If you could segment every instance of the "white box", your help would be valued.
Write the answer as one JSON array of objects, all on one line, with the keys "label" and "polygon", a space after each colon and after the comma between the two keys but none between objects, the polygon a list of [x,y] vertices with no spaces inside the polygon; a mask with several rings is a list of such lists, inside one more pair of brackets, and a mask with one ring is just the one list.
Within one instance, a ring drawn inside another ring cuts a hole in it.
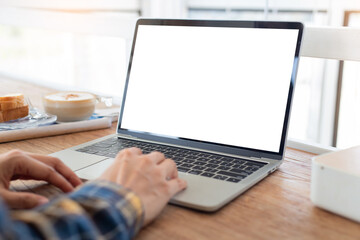
[{"label": "white box", "polygon": [[360,222],[360,146],[348,149],[313,157],[312,162],[311,191],[311,201],[317,206],[327,210],[338,214],[356,221]]}]

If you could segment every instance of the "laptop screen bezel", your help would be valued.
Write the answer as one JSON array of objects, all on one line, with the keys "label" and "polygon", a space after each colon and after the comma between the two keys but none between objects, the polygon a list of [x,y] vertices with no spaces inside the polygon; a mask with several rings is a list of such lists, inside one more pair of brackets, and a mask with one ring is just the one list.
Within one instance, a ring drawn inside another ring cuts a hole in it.
[{"label": "laptop screen bezel", "polygon": [[[135,28],[132,46],[129,61],[126,80],[124,89],[123,98],[118,121],[117,129],[117,133],[121,135],[126,135],[137,138],[167,144],[171,144],[212,151],[249,157],[260,158],[269,158],[275,160],[282,160],[285,151],[286,139],[289,122],[292,101],[298,67],[300,49],[303,31],[303,24],[298,22],[281,22],[259,21],[246,21],[192,20],[162,19],[138,19]],[[152,25],[159,26],[163,25],[168,26],[187,26],[210,27],[223,27],[246,28],[258,28],[281,29],[294,29],[298,30],[298,36],[296,48],[294,56],[293,68],[289,83],[289,89],[287,102],[281,137],[281,140],[278,152],[274,152],[237,146],[233,146],[196,140],[179,137],[174,137],[160,136],[153,133],[141,132],[133,130],[121,128],[122,119],[125,105],[128,84],[130,79],[130,75],[136,42],[138,29],[140,25]]]}]

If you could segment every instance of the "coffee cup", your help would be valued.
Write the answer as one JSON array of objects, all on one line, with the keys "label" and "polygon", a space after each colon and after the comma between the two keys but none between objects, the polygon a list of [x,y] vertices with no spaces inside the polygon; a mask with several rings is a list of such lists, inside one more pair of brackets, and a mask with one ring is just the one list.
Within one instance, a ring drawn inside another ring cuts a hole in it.
[{"label": "coffee cup", "polygon": [[45,112],[49,114],[56,115],[58,121],[63,122],[79,121],[89,119],[93,113],[95,109],[96,99],[96,95],[86,92],[58,92],[50,94],[43,96],[43,104]]}]

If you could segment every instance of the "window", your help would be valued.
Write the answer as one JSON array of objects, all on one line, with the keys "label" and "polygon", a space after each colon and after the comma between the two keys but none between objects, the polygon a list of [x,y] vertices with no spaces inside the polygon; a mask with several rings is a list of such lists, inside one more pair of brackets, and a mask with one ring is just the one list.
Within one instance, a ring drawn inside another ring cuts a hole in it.
[{"label": "window", "polygon": [[[334,140],[337,147],[344,148],[360,144],[360,62],[350,61],[345,61],[340,64],[339,76],[338,103],[337,125],[335,126],[336,136]],[[360,11],[345,11],[344,18],[344,26],[355,27],[360,27]]]},{"label": "window", "polygon": [[140,13],[139,1],[125,1],[103,0],[85,1],[81,0],[63,1],[24,0],[12,1],[0,0],[0,74],[11,78],[34,82],[62,90],[82,90],[104,95],[109,95],[121,98],[126,74],[128,56],[130,49],[134,24]]},{"label": "window", "polygon": [[[297,0],[293,1],[283,0],[146,0],[73,0],[69,1],[59,0],[0,0],[0,74],[27,81],[31,81],[61,89],[82,89],[106,95],[121,97],[124,83],[134,24],[138,16],[147,17],[252,20],[298,21],[304,22],[308,30],[314,28],[312,34],[327,27],[342,27],[346,18],[347,25],[356,28],[360,28],[360,1],[346,0]],[[289,137],[330,146],[345,147],[360,143],[360,125],[358,120],[360,116],[359,77],[359,63],[326,59],[333,57],[315,58],[307,53],[301,58],[294,98]]]},{"label": "window", "polygon": [[126,39],[119,37],[113,37],[46,30],[30,28],[7,26],[0,26],[0,50],[1,54],[0,63],[0,72],[5,75],[28,80],[44,85],[54,87],[61,89],[74,89],[90,91],[102,94],[117,96],[121,96],[124,81],[126,69]]},{"label": "window", "polygon": [[[339,61],[308,57],[301,57],[296,86],[292,111],[289,133],[288,137],[326,145],[341,147],[345,147],[344,140],[353,142],[347,146],[354,144],[356,140],[349,140],[355,137],[360,142],[360,124],[355,124],[358,115],[360,118],[360,111],[353,111],[358,108],[357,93],[360,89],[353,85],[357,85],[356,76],[359,76],[358,67],[359,63],[353,62],[344,64],[344,78],[351,79],[346,82],[344,80],[342,92],[348,92],[342,97],[341,104],[341,111],[339,117],[339,129],[334,129],[337,123],[335,117],[339,108],[336,108],[337,88],[337,84],[339,73]],[[317,26],[342,26],[342,17],[345,9],[354,9],[360,4],[353,1],[332,1],[328,0],[310,1],[285,1],[279,0],[275,1],[267,0],[241,1],[230,0],[218,1],[189,0],[188,16],[191,18],[208,19],[263,20],[288,21],[300,21],[304,23],[306,27]],[[352,14],[351,20],[354,27],[355,22],[360,23],[359,15]],[[348,138],[353,130],[359,128],[359,130],[352,138]],[[346,88],[352,89],[351,95]]]}]

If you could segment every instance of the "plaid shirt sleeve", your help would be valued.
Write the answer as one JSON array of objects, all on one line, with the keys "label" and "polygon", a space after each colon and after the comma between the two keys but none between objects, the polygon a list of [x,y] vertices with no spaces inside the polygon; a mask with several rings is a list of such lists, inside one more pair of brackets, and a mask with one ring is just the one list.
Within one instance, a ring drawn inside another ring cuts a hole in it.
[{"label": "plaid shirt sleeve", "polygon": [[141,201],[134,193],[119,185],[105,181],[92,181],[85,184],[69,195],[64,195],[55,199],[48,203],[32,210],[9,211],[2,201],[0,201],[0,239],[122,239],[130,239],[135,236],[142,226],[144,213]]}]

